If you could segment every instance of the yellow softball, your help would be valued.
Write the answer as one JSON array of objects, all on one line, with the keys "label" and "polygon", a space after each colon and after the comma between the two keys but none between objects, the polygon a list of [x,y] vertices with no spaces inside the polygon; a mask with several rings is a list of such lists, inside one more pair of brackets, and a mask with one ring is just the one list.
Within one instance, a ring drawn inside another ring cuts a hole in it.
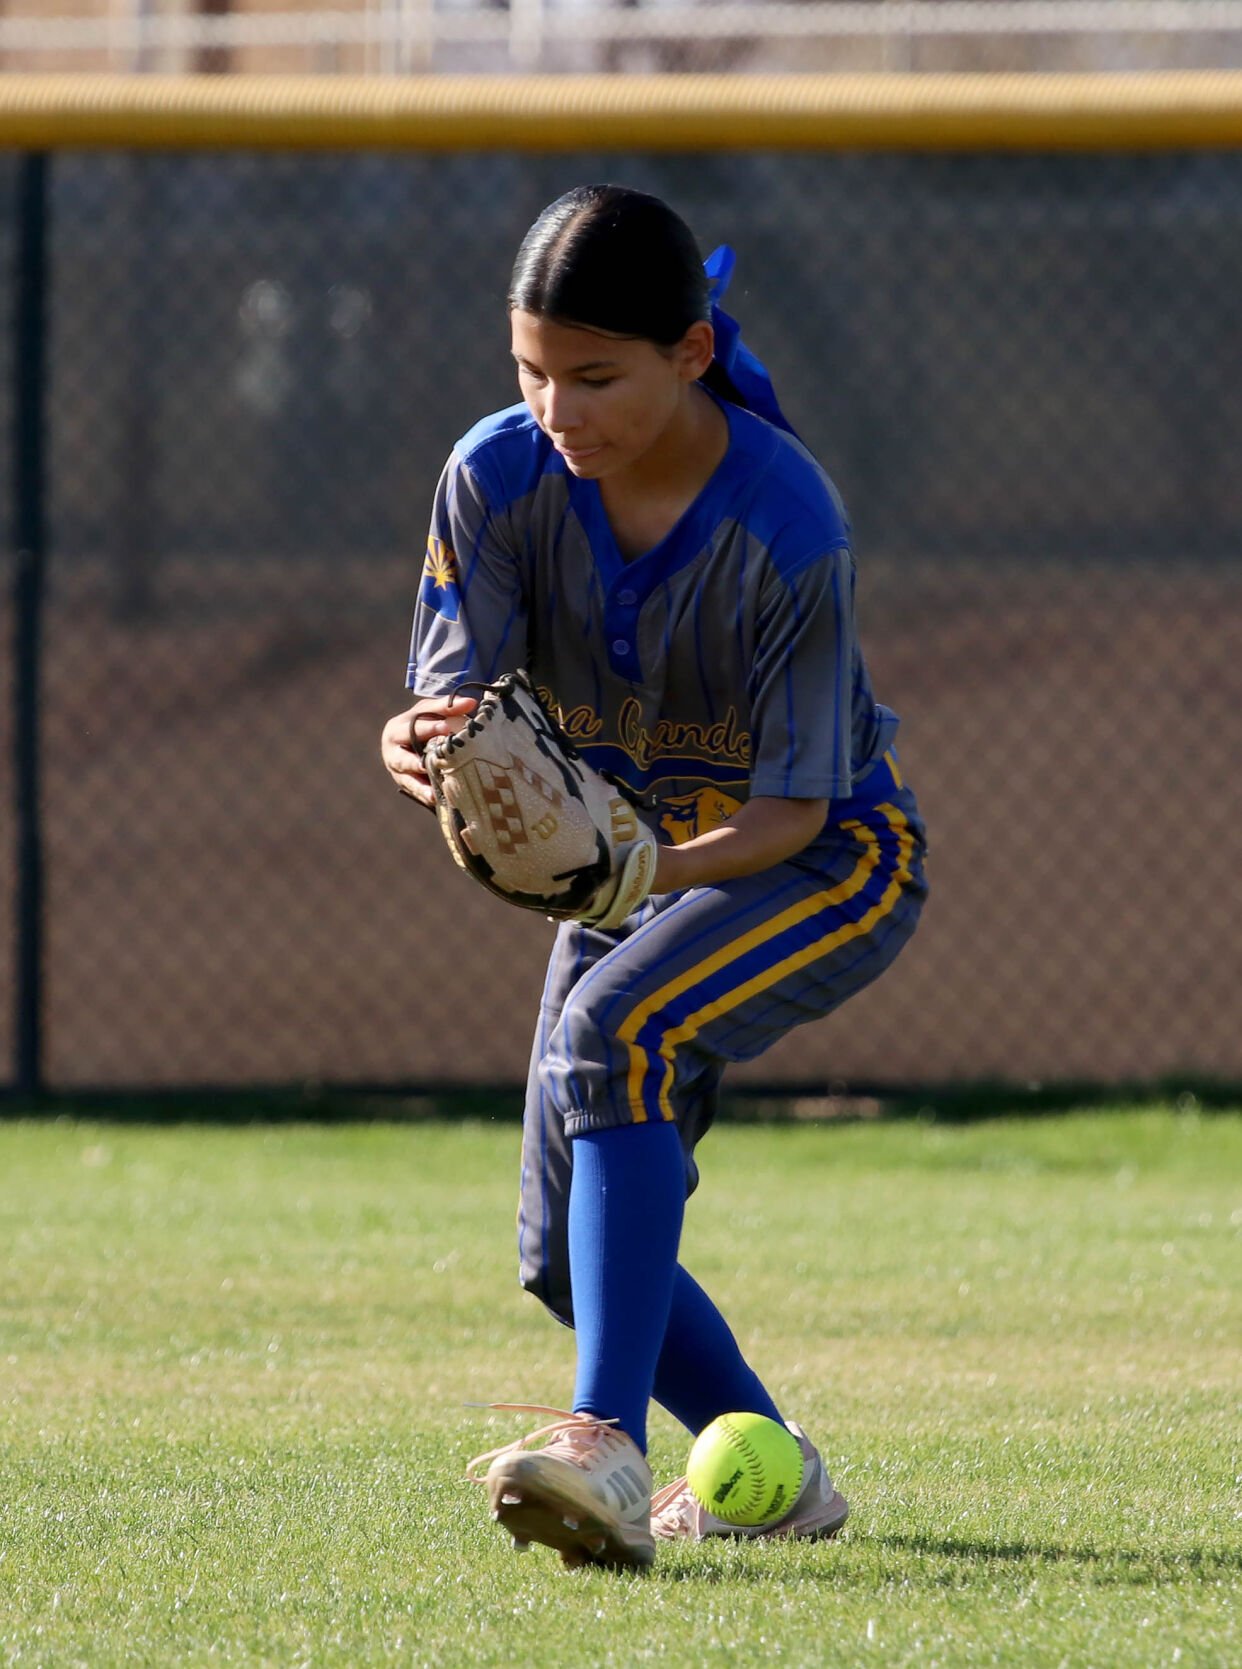
[{"label": "yellow softball", "polygon": [[751,1413],[736,1413],[719,1416],[698,1435],[690,1451],[686,1474],[689,1488],[701,1506],[717,1518],[736,1526],[755,1527],[778,1521],[790,1511],[800,1492],[803,1475],[803,1458],[797,1439],[786,1427],[767,1417]]}]

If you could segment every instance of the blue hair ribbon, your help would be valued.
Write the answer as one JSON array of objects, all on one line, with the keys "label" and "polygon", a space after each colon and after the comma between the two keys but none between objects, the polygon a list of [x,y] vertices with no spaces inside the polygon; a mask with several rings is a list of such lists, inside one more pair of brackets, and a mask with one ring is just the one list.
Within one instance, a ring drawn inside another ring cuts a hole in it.
[{"label": "blue hair ribbon", "polygon": [[704,261],[704,270],[708,280],[712,323],[715,335],[714,357],[725,373],[748,409],[796,438],[800,438],[780,409],[770,376],[761,362],[742,341],[739,324],[719,304],[726,293],[734,272],[737,257],[731,246],[721,245]]}]

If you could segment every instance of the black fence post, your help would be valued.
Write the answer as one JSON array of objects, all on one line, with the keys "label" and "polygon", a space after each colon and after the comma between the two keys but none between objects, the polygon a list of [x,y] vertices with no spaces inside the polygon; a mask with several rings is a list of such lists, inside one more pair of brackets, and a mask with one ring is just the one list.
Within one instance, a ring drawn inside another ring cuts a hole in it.
[{"label": "black fence post", "polygon": [[21,1096],[36,1097],[43,1089],[43,847],[40,799],[40,687],[46,531],[45,450],[47,156],[27,153],[20,160],[18,173],[14,317],[14,433],[13,437],[15,586],[14,722],[17,863],[16,1060],[15,1088]]}]

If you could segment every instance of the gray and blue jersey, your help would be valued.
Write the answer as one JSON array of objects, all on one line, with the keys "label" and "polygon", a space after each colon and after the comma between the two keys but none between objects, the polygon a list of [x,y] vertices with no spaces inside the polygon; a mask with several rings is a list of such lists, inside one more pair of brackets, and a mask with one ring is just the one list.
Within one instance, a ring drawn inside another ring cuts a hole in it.
[{"label": "gray and blue jersey", "polygon": [[657,802],[660,833],[677,842],[716,826],[752,794],[849,801],[892,741],[897,718],[875,702],[855,631],[854,568],[845,513],[828,477],[799,442],[743,409],[722,403],[730,429],[727,454],[694,504],[660,545],[635,560],[624,560],[616,545],[595,482],[574,477],[523,405],[482,420],[458,443],[440,479],[414,623],[408,682],[418,695],[436,695],[525,666],[584,758]]},{"label": "gray and blue jersey", "polygon": [[750,412],[725,404],[731,438],[724,459],[690,509],[657,547],[629,562],[618,551],[595,483],[574,478],[523,405],[485,419],[459,442],[440,480],[414,621],[408,684],[417,695],[438,695],[525,666],[585,758],[655,801],[652,819],[666,838],[681,842],[720,824],[752,795],[829,800],[825,826],[804,853],[758,874],[650,899],[614,933],[563,922],[556,933],[534,1042],[525,1112],[519,1233],[522,1282],[565,1320],[570,1319],[567,1213],[575,1134],[647,1119],[676,1122],[687,1154],[687,1188],[696,1180],[692,1149],[713,1118],[719,1079],[728,1062],[752,1059],[798,1024],[828,1014],[887,968],[913,932],[924,898],[922,821],[891,752],[897,719],[875,701],[855,631],[853,562],[844,512],[829,479],[798,441]]}]

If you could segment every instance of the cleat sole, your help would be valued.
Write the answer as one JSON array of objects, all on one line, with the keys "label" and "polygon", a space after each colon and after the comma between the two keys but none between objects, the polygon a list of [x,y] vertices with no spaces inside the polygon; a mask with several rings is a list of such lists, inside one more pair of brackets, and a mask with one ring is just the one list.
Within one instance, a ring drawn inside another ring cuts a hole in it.
[{"label": "cleat sole", "polygon": [[575,1487],[573,1482],[529,1466],[530,1456],[516,1457],[512,1471],[520,1471],[520,1478],[502,1473],[489,1480],[493,1517],[518,1542],[537,1542],[556,1550],[570,1569],[585,1565],[616,1569],[644,1569],[654,1561],[655,1546],[646,1517],[636,1524],[619,1519],[607,1506]]}]

